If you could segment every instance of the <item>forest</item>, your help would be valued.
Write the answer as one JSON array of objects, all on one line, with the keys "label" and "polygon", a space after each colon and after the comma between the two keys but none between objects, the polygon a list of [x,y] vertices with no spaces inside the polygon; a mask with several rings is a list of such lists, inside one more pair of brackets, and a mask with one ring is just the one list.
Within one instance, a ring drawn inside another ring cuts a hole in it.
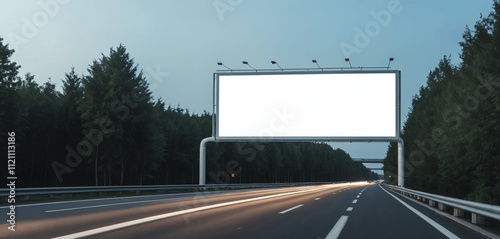
[{"label": "forest", "polygon": [[[19,75],[20,65],[10,60],[15,51],[0,38],[0,128],[2,155],[7,156],[7,144],[14,141],[14,151],[16,183],[19,187],[130,185],[198,184],[199,146],[202,139],[212,135],[212,115],[207,112],[196,114],[180,107],[168,105],[160,99],[153,99],[146,79],[123,45],[110,49],[109,54],[93,61],[89,66],[87,75],[78,76],[72,68],[62,80],[62,92],[56,91],[56,85],[49,81],[42,84],[37,83],[33,74]],[[349,155],[341,149],[333,149],[326,143],[271,143],[253,142],[249,143],[208,143],[207,148],[207,183],[320,182],[347,181],[377,179],[377,175],[359,163],[353,162]]]},{"label": "forest", "polygon": [[[461,47],[460,57],[461,63],[457,65],[452,64],[449,56],[444,56],[436,68],[429,73],[426,85],[421,87],[419,93],[413,97],[412,105],[401,135],[405,143],[405,187],[433,193],[482,202],[500,205],[500,3],[494,0],[493,11],[486,17],[482,16],[471,31],[468,26],[463,34],[463,41],[459,43]],[[385,178],[388,182],[397,183],[397,143],[390,143],[384,165]]]}]

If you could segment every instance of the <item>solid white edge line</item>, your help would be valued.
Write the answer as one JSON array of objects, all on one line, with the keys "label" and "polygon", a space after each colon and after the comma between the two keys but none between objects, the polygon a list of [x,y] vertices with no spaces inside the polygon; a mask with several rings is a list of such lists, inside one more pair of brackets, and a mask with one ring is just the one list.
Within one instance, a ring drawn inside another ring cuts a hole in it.
[{"label": "solid white edge line", "polygon": [[436,222],[422,213],[416,209],[412,207],[397,197],[393,195],[387,191],[379,185],[380,188],[398,201],[403,205],[420,217],[447,237],[451,239],[460,239],[460,238],[447,229]]},{"label": "solid white edge line", "polygon": [[328,234],[325,239],[337,239],[339,236],[348,219],[348,216],[344,216],[346,215],[340,217],[340,218],[332,229]]},{"label": "solid white edge line", "polygon": [[307,192],[321,190],[326,188],[330,188],[334,187],[345,186],[341,184],[334,184],[334,185],[311,189],[300,191],[291,192],[278,194],[259,197],[229,202],[211,205],[194,208],[185,210],[162,214],[120,223],[102,227],[80,232],[58,237],[52,239],[64,239],[79,238],[89,236],[106,232],[147,222],[153,221],[186,214],[221,207],[244,203],[249,202],[290,195]]},{"label": "solid white edge line", "polygon": [[301,204],[299,205],[298,205],[294,207],[288,209],[280,212],[277,214],[284,214],[290,211],[294,210],[303,206],[305,205]]}]

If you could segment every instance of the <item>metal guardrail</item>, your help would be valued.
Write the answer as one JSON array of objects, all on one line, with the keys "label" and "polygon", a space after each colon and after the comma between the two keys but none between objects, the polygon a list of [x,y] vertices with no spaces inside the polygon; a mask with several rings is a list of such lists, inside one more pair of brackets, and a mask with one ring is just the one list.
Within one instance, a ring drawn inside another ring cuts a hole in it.
[{"label": "metal guardrail", "polygon": [[382,183],[381,185],[386,188],[391,190],[421,201],[429,203],[429,206],[433,207],[437,205],[439,210],[445,210],[448,206],[453,208],[453,215],[456,217],[464,217],[464,211],[471,212],[471,222],[474,224],[484,224],[484,217],[493,218],[491,219],[500,220],[500,206],[476,202],[433,194],[410,189],[400,187],[386,184]]},{"label": "metal guardrail", "polygon": [[[164,190],[187,189],[199,189],[203,190],[212,189],[232,189],[255,188],[285,187],[325,184],[332,183],[330,182],[311,182],[309,183],[268,183],[246,184],[212,184],[201,186],[196,184],[190,185],[154,185],[132,186],[93,186],[71,187],[50,187],[28,188],[15,188],[15,196],[24,196],[45,195],[68,194],[91,193],[113,192],[144,191],[157,191]],[[6,197],[11,195],[10,188],[2,188],[0,191],[0,197]]]}]

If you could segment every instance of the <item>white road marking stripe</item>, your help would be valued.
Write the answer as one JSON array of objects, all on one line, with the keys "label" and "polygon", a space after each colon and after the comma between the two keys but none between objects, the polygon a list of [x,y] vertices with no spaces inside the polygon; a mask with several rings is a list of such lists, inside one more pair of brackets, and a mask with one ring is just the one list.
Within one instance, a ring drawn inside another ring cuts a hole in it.
[{"label": "white road marking stripe", "polygon": [[352,201],[353,204],[357,203],[358,200],[356,199]]},{"label": "white road marking stripe", "polygon": [[[155,195],[132,196],[109,197],[103,198],[87,199],[73,200],[53,202],[26,204],[16,205],[16,209],[18,207],[25,207],[45,205],[62,204],[70,203],[87,202],[95,201],[110,200],[135,199],[139,198],[148,197],[161,197],[170,196],[185,195],[185,197],[168,198],[164,198],[164,200],[168,200],[183,199],[189,197],[190,197],[194,194],[190,192],[186,193],[174,193],[166,195],[165,194]],[[226,192],[222,191],[218,191],[220,192],[203,192],[203,196],[216,196],[222,194],[226,194]],[[9,206],[2,206],[0,209],[9,208]],[[245,190],[240,194],[245,194],[249,192]],[[195,196],[199,196],[197,193]],[[235,193],[231,194],[235,195]],[[252,193],[251,190],[250,193]]]},{"label": "white road marking stripe", "polygon": [[355,197],[358,198],[361,196],[359,195],[357,196]]},{"label": "white road marking stripe", "polygon": [[326,237],[325,239],[337,239],[339,236],[348,219],[348,216],[341,216],[340,218],[332,229]]},{"label": "white road marking stripe", "polygon": [[284,214],[295,209],[299,208],[303,206],[303,204],[299,204],[301,205],[298,205],[294,207],[288,209],[280,212],[277,214]]},{"label": "white road marking stripe", "polygon": [[334,191],[332,194],[336,194]]},{"label": "white road marking stripe", "polygon": [[316,200],[320,200],[322,198],[319,197],[317,198],[314,199]]},{"label": "white road marking stripe", "polygon": [[102,227],[85,231],[54,238],[52,239],[68,239],[85,237],[127,227],[158,220],[200,211],[212,209],[227,206],[249,202],[284,196],[307,192],[315,191],[333,187],[342,186],[340,185],[333,185],[324,187],[300,191],[291,192],[278,194],[259,197],[229,202],[211,205],[205,206],[179,211],[157,215],[125,222]]},{"label": "white road marking stripe", "polygon": [[348,211],[352,211],[353,209],[353,207],[349,207],[345,210]]},{"label": "white road marking stripe", "polygon": [[420,217],[447,237],[451,239],[460,239],[460,238],[445,228],[416,209],[412,207],[397,197],[388,192],[383,188],[379,185],[379,187],[406,207]]},{"label": "white road marking stripe", "polygon": [[[87,206],[68,208],[50,210],[44,211],[47,213],[57,212],[62,211],[67,211],[83,209],[109,206],[129,204],[148,202],[161,201],[181,200],[185,198],[186,197],[176,197],[174,198],[166,198],[160,199],[148,200],[129,202],[118,203],[106,204]],[[132,198],[150,197],[159,196],[166,196],[164,195],[146,195],[144,196],[121,197],[107,198],[98,199],[80,200],[60,202],[46,203],[45,203],[26,205],[20,205],[23,206],[32,206],[48,204],[70,203],[73,202],[81,202],[99,200],[105,200],[112,199],[116,200]],[[185,195],[188,197],[194,194],[190,193],[177,193],[175,194],[167,194],[170,195]],[[216,196],[216,194],[214,193],[204,193],[203,196]],[[201,195],[196,194],[193,196],[197,197]],[[248,192],[243,192],[246,193]],[[2,208],[1,206],[0,209]]]}]

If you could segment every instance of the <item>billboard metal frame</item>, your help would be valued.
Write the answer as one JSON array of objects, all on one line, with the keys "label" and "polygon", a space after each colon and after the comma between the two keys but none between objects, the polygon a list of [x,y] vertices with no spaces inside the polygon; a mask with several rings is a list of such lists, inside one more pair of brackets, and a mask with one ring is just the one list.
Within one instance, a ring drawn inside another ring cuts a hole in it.
[{"label": "billboard metal frame", "polygon": [[[214,73],[214,89],[213,102],[214,112],[213,116],[212,137],[214,137],[216,142],[246,142],[250,141],[269,142],[295,142],[328,141],[359,142],[370,142],[383,141],[381,142],[396,141],[399,139],[400,129],[401,96],[400,92],[401,86],[400,81],[401,75],[399,70],[364,70],[362,71],[305,71],[283,72],[234,72]],[[257,75],[282,75],[331,74],[376,74],[379,73],[388,73],[395,74],[395,115],[395,137],[261,137],[257,136],[245,137],[233,137],[219,136],[219,80],[219,76]]]},{"label": "billboard metal frame", "polygon": [[[200,142],[200,157],[199,186],[205,185],[206,179],[206,144],[209,142],[294,142],[340,141],[349,142],[398,142],[398,185],[404,188],[404,141],[400,138],[401,116],[401,72],[398,70],[357,70],[323,71],[323,69],[320,71],[291,71],[271,72],[264,71],[246,72],[235,71],[228,72],[214,73],[213,82],[213,105],[212,132],[212,136],[204,139]],[[306,74],[348,74],[351,73],[394,73],[396,76],[396,96],[396,104],[396,119],[395,121],[396,133],[395,137],[218,137],[218,102],[219,82],[219,76],[224,75],[263,75]]]}]

